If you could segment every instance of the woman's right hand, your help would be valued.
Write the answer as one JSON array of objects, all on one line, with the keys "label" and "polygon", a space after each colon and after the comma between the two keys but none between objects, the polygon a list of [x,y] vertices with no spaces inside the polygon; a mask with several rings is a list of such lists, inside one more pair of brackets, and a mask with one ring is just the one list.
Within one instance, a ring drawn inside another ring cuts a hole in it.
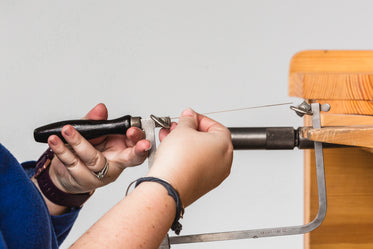
[{"label": "woman's right hand", "polygon": [[216,187],[229,175],[233,157],[233,147],[229,130],[219,123],[190,109],[186,109],[182,114],[179,120],[178,124],[173,124],[170,130],[161,129],[160,136],[161,143],[158,148],[155,156],[154,163],[147,175],[163,179],[170,183],[179,193],[182,202],[185,207],[189,205],[206,193]]}]

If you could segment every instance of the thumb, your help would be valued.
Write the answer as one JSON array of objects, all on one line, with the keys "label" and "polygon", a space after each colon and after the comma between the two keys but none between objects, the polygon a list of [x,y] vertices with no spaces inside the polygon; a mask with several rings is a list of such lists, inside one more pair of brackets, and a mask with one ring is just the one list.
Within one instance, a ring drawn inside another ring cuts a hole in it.
[{"label": "thumb", "polygon": [[108,117],[108,113],[107,109],[105,105],[101,103],[99,103],[87,113],[83,119],[101,120],[106,120]]},{"label": "thumb", "polygon": [[177,127],[187,127],[195,129],[199,128],[198,127],[197,113],[191,109],[189,108],[185,110],[184,110],[179,119],[179,121]]}]

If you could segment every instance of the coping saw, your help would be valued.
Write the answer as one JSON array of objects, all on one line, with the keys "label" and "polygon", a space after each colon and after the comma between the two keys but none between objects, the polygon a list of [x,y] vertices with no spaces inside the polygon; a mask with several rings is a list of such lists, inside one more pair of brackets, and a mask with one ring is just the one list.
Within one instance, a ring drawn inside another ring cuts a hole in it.
[{"label": "coping saw", "polygon": [[[307,233],[317,228],[322,222],[325,216],[327,206],[323,154],[323,142],[313,141],[303,137],[309,127],[301,127],[297,129],[290,127],[268,127],[264,128],[258,127],[233,127],[229,129],[231,133],[232,142],[235,150],[260,149],[292,149],[296,147],[303,149],[315,148],[317,183],[318,187],[319,209],[315,219],[309,223],[304,225],[259,229],[225,232],[186,235],[171,237],[166,237],[160,248],[170,248],[170,244],[177,244],[240,239],[279,236],[301,234]],[[130,127],[137,127],[144,130],[146,137],[152,144],[152,148],[149,152],[148,163],[151,167],[156,148],[155,131],[155,127],[169,128],[171,124],[171,117],[157,117],[153,115],[148,118],[134,117],[127,115],[120,118],[111,120],[71,120],[54,123],[34,129],[34,137],[37,142],[42,142],[46,143],[50,135],[57,135],[63,139],[61,132],[62,127],[67,124],[71,125],[77,130],[87,139],[91,139],[110,134],[125,134]],[[299,116],[308,115],[312,115],[312,129],[321,129],[320,116],[320,111],[328,111],[331,107],[326,104],[322,105],[315,103],[309,104],[304,102],[298,106],[291,107]],[[332,144],[324,144],[330,147],[338,147],[338,145]]]}]

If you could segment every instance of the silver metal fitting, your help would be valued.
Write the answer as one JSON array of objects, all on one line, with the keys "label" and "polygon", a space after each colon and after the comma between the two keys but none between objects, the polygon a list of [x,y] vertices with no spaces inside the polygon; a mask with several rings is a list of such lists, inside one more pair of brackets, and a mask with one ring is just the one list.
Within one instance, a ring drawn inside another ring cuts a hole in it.
[{"label": "silver metal fitting", "polygon": [[131,117],[130,123],[131,121],[131,126],[141,128],[141,117]]},{"label": "silver metal fitting", "polygon": [[[300,105],[296,106],[290,106],[290,109],[294,111],[295,111],[298,116],[302,117],[305,115],[313,115],[312,109],[310,104],[309,104],[305,101],[303,101]],[[320,111],[327,112],[331,109],[331,106],[327,103],[324,104],[320,106]]]},{"label": "silver metal fitting", "polygon": [[303,101],[300,105],[296,106],[290,106],[290,109],[294,111],[295,111],[298,116],[303,117],[305,115],[312,115],[312,111],[310,103],[309,105],[306,101]]},{"label": "silver metal fitting", "polygon": [[164,128],[169,129],[171,125],[171,118],[169,117],[158,117],[152,114],[151,113],[150,118],[155,122],[155,126],[157,127],[161,127]]}]

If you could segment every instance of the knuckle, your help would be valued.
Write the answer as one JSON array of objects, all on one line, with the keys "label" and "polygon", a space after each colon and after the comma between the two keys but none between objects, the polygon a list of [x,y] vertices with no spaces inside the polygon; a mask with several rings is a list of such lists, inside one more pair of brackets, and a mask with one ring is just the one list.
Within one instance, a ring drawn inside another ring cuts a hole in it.
[{"label": "knuckle", "polygon": [[78,136],[75,136],[75,137],[69,144],[74,147],[78,147],[81,146],[83,140]]},{"label": "knuckle", "polygon": [[95,155],[89,159],[86,163],[87,166],[92,167],[97,165],[99,161],[100,157],[97,152],[96,154],[95,152]]},{"label": "knuckle", "polygon": [[78,158],[74,158],[70,163],[66,164],[67,167],[74,167],[78,165],[80,161]]}]

